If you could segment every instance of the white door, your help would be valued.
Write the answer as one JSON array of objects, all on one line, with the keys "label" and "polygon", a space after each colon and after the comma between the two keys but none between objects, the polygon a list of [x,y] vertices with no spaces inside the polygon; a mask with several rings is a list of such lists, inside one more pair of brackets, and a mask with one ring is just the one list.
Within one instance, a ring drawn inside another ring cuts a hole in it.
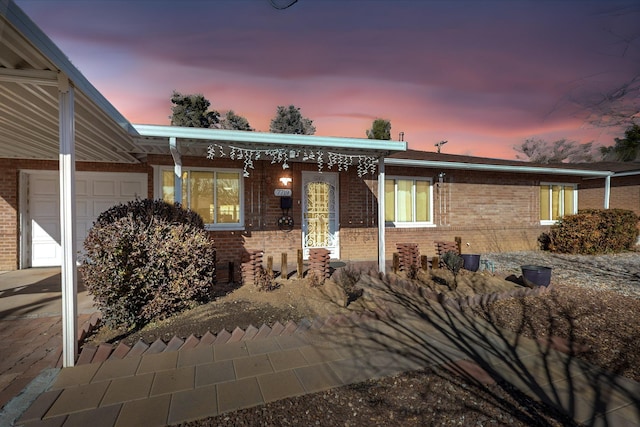
[{"label": "white door", "polygon": [[[26,182],[26,211],[23,216],[23,232],[26,237],[23,241],[27,244],[22,253],[30,267],[61,266],[60,223],[59,190],[59,176],[57,171],[28,172]],[[137,197],[147,198],[147,174],[137,173],[76,172],[76,228],[77,234],[76,249],[81,252],[87,233],[100,213],[117,204],[133,200]]]},{"label": "white door", "polygon": [[338,174],[326,172],[320,173],[303,172],[302,176],[303,188],[303,203],[302,210],[303,218],[302,225],[304,258],[308,260],[309,248],[324,248],[330,250],[332,259],[339,258],[338,206]]}]

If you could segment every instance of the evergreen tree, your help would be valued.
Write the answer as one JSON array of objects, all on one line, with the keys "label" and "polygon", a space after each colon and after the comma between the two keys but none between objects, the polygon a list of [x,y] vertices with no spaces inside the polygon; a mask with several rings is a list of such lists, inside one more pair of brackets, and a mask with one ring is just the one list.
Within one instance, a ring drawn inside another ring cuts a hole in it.
[{"label": "evergreen tree", "polygon": [[601,147],[601,153],[605,160],[632,161],[638,160],[640,157],[640,125],[634,124],[625,131],[625,138],[615,138],[615,145],[608,147]]},{"label": "evergreen tree", "polygon": [[375,119],[372,124],[371,129],[365,131],[368,139],[387,140],[391,140],[391,124],[389,120],[381,119]]},{"label": "evergreen tree", "polygon": [[313,121],[301,115],[300,108],[290,105],[288,107],[278,106],[275,117],[271,120],[270,127],[270,132],[275,133],[294,134],[313,135],[317,129],[313,125]]},{"label": "evergreen tree", "polygon": [[234,110],[229,110],[224,117],[220,122],[222,129],[234,130],[251,131],[255,130],[250,126],[248,121],[245,117],[235,114]]},{"label": "evergreen tree", "polygon": [[208,128],[215,127],[219,122],[220,115],[216,110],[208,111],[211,103],[201,94],[192,94],[184,95],[179,92],[174,91],[171,98],[172,107],[171,125],[176,126],[189,127]]}]

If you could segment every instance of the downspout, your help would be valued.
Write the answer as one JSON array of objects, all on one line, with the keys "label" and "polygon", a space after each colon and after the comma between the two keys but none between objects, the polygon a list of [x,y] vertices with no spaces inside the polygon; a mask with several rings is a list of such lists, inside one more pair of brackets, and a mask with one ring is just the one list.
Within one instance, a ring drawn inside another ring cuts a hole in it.
[{"label": "downspout", "polygon": [[182,203],[182,162],[176,137],[169,137],[169,146],[171,154],[173,158],[174,164],[174,203]]},{"label": "downspout", "polygon": [[77,287],[76,252],[75,189],[75,133],[74,110],[74,90],[67,76],[63,73],[58,73],[59,120],[59,142],[60,146],[59,159],[60,213],[62,258],[61,271],[63,346],[63,367],[73,367],[78,352],[77,333]]},{"label": "downspout", "polygon": [[378,164],[378,242],[378,267],[380,273],[386,273],[385,245],[385,169],[384,156],[380,156]]},{"label": "downspout", "polygon": [[610,191],[611,175],[607,175],[605,178],[605,184],[604,205],[604,209],[609,209],[610,201]]}]

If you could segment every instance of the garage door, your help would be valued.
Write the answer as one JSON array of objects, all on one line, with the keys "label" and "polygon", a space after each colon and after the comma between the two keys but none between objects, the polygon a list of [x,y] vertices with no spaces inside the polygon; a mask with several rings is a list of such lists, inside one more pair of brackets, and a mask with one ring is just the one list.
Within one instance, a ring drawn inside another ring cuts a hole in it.
[{"label": "garage door", "polygon": [[[26,175],[26,211],[23,216],[23,244],[25,244],[23,255],[30,267],[59,266],[62,261],[60,239],[59,177],[57,172],[33,172]],[[76,201],[77,249],[81,252],[83,243],[88,231],[99,214],[116,204],[133,200],[137,197],[147,198],[147,174],[131,173],[110,173],[76,172]]]}]

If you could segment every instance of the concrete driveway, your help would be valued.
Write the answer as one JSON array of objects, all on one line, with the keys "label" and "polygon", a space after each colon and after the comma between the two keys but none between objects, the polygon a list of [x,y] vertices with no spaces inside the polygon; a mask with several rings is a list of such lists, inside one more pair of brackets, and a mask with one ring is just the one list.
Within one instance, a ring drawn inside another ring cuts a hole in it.
[{"label": "concrete driveway", "polygon": [[[54,316],[61,316],[61,275],[59,267],[50,267],[48,268],[35,268],[5,272],[0,272],[0,320]],[[89,314],[95,311],[92,300],[79,278],[78,283],[78,314]]]}]

